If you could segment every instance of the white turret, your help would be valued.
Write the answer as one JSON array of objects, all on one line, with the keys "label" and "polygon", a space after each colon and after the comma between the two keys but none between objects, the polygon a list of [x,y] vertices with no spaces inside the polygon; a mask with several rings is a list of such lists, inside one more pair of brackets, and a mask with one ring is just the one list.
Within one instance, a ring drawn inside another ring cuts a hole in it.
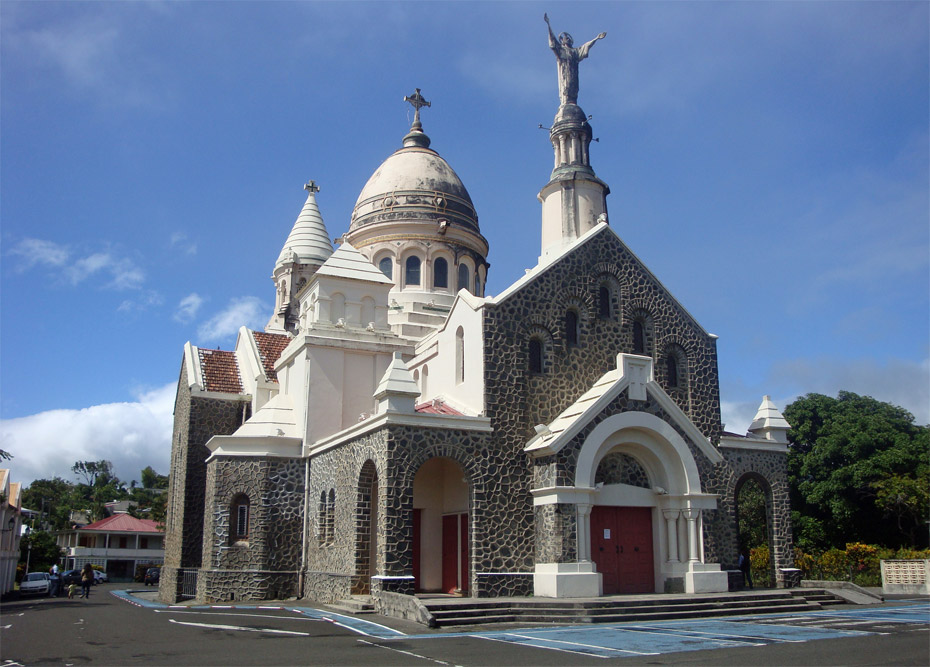
[{"label": "white turret", "polygon": [[787,435],[790,425],[771,400],[769,395],[764,396],[756,415],[748,430],[749,435],[784,444],[788,442]]},{"label": "white turret", "polygon": [[272,316],[264,330],[271,333],[295,332],[297,328],[298,313],[296,296],[320,267],[333,253],[333,248],[314,195],[320,188],[311,180],[304,187],[308,192],[308,197],[283,247],[275,265],[272,277],[276,290],[275,308]]}]

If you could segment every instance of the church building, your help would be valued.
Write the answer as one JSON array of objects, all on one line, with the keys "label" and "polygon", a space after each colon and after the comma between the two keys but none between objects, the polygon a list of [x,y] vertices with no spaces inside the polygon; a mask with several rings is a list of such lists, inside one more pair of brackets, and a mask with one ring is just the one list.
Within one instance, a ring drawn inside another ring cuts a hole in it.
[{"label": "church building", "polygon": [[184,346],[175,408],[165,558],[159,594],[166,603],[192,597],[202,602],[303,598],[325,603],[367,594],[380,611],[401,610],[419,592],[478,597],[527,596],[566,598],[637,593],[726,591],[739,553],[737,499],[742,484],[752,479],[765,493],[772,578],[793,565],[786,465],[788,424],[767,396],[745,436],[722,431],[716,337],[706,331],[623,242],[608,217],[608,185],[597,177],[590,161],[592,128],[577,101],[577,65],[596,40],[576,49],[550,32],[550,44],[559,59],[561,102],[550,131],[555,164],[541,190],[541,243],[538,263],[500,294],[486,294],[489,248],[468,190],[425,133],[419,112],[429,104],[418,91],[406,99],[416,108],[412,128],[362,187],[344,235],[334,244],[317,206],[317,186],[308,182],[307,198],[273,266],[275,309],[263,332],[241,327],[233,351]]}]

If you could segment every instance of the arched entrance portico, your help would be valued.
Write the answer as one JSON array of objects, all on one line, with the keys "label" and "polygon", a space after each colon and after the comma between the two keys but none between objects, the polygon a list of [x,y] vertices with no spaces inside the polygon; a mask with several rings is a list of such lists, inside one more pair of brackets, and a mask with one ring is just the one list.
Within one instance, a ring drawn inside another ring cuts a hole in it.
[{"label": "arched entrance portico", "polygon": [[464,471],[460,464],[450,458],[436,457],[425,462],[416,473],[413,484],[413,570],[416,591],[421,592],[440,592],[466,595],[469,591],[470,568],[469,563],[469,484]]},{"label": "arched entrance portico", "polygon": [[701,510],[716,508],[716,496],[702,493],[697,464],[682,435],[666,421],[646,412],[625,412],[603,419],[584,440],[576,461],[574,487],[554,487],[534,491],[536,506],[551,503],[576,506],[575,550],[577,563],[536,564],[536,594],[558,597],[578,597],[625,592],[705,592],[727,590],[727,575],[715,564],[704,564]]}]

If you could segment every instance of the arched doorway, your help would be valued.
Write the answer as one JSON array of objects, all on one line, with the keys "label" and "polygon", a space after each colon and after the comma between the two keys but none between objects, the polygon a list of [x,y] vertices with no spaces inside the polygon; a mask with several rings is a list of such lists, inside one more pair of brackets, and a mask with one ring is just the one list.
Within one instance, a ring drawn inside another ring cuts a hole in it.
[{"label": "arched doorway", "polygon": [[416,473],[413,484],[413,572],[416,590],[420,592],[441,592],[455,594],[467,594],[469,589],[469,485],[463,468],[455,460],[437,456],[425,462]]},{"label": "arched doorway", "polygon": [[736,517],[739,552],[748,551],[756,565],[752,569],[753,584],[757,587],[770,587],[775,585],[775,576],[774,555],[772,551],[770,539],[772,526],[772,493],[767,480],[756,474],[747,474],[740,478],[736,484],[734,502]]},{"label": "arched doorway", "polygon": [[[656,592],[653,517],[655,502],[652,495],[649,475],[641,462],[620,447],[608,452],[598,464],[594,484],[600,489],[598,503],[591,511],[591,556],[601,577],[604,595]],[[600,504],[611,501],[623,504]]]},{"label": "arched doorway", "polygon": [[356,577],[353,586],[353,594],[368,595],[371,589],[371,577],[377,574],[378,526],[379,521],[378,504],[378,478],[375,466],[371,460],[367,460],[363,465],[359,476],[356,511]]}]

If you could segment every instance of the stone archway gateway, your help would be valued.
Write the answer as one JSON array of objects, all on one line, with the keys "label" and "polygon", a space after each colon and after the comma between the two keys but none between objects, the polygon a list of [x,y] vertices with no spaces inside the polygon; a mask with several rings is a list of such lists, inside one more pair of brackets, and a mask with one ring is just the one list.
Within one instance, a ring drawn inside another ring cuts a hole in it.
[{"label": "stone archway gateway", "polygon": [[453,594],[468,594],[470,588],[469,541],[469,486],[464,470],[460,464],[450,458],[436,457],[425,462],[416,473],[413,484],[413,570],[416,592],[439,592]]},{"label": "stone archway gateway", "polygon": [[371,580],[377,573],[377,562],[379,523],[378,500],[378,476],[374,463],[368,459],[362,467],[359,477],[357,493],[356,522],[356,575],[353,585],[353,594],[368,595],[371,591]]}]

